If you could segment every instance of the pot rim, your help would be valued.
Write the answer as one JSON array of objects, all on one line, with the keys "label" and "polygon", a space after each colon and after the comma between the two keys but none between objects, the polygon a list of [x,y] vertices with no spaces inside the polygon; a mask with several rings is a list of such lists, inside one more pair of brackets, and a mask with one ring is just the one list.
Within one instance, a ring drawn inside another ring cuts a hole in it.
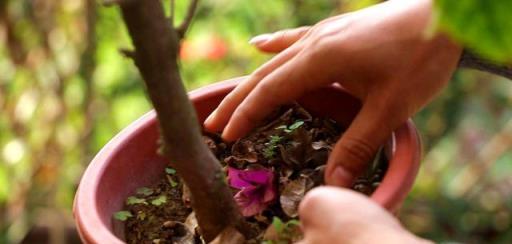
[{"label": "pot rim", "polygon": [[[130,124],[115,136],[101,149],[88,166],[83,175],[76,193],[73,205],[73,213],[79,234],[85,243],[125,243],[114,235],[102,220],[98,213],[96,190],[107,166],[105,163],[111,155],[116,153],[140,131],[151,126],[156,117],[156,113],[153,109]],[[393,146],[393,155],[389,163],[389,167],[380,185],[371,196],[373,200],[383,207],[393,212],[397,210],[409,192],[419,169],[421,152],[419,136],[413,123],[410,119],[394,131],[390,140]],[[215,83],[202,87],[188,93],[190,99],[193,103],[201,98],[214,97],[228,92],[248,76],[243,76]],[[339,86],[332,86],[336,89],[347,91]]]}]

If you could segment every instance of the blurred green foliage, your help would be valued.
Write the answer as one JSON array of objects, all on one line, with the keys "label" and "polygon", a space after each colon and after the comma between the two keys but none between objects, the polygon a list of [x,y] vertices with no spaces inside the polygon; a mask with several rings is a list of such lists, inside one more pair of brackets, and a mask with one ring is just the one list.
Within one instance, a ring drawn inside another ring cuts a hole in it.
[{"label": "blurred green foliage", "polygon": [[[131,61],[119,54],[118,49],[132,47],[117,9],[102,7],[92,0],[5,0],[0,2],[0,135],[0,243],[17,243],[34,230],[43,227],[51,228],[52,242],[57,243],[62,233],[72,234],[71,205],[80,176],[91,159],[105,143],[124,127],[150,109],[140,78]],[[512,175],[511,153],[512,141],[509,136],[512,132],[512,87],[508,80],[476,72],[462,71],[456,74],[449,86],[436,100],[414,118],[423,136],[424,150],[423,165],[415,187],[400,215],[405,225],[419,235],[439,241],[455,240],[469,242],[512,242]],[[329,16],[361,8],[378,1],[370,0],[203,0],[181,52],[182,72],[189,90],[217,81],[247,74],[270,58],[260,53],[247,43],[251,36],[281,29],[313,24]],[[188,1],[177,1],[177,20],[182,19]],[[488,32],[478,32],[481,38],[487,37]]]},{"label": "blurred green foliage", "polygon": [[477,53],[494,60],[510,63],[512,58],[512,35],[509,34],[512,29],[512,21],[510,21],[510,14],[512,10],[512,1],[506,0],[494,0],[490,1],[482,0],[466,0],[462,1],[444,0],[435,0],[438,20],[440,28],[446,31],[470,48],[475,50]]}]

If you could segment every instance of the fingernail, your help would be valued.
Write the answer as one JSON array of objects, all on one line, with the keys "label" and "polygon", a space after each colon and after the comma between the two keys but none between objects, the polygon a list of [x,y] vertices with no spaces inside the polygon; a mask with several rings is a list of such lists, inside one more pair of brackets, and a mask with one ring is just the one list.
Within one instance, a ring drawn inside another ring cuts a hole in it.
[{"label": "fingernail", "polygon": [[334,170],[330,177],[330,180],[327,182],[331,185],[343,187],[349,187],[352,183],[354,179],[354,176],[349,172],[342,167],[338,165]]},{"label": "fingernail", "polygon": [[230,142],[234,141],[231,137],[231,135],[228,135],[230,134],[225,132],[229,130],[226,130],[226,129],[222,132],[221,137],[222,139],[227,142]]},{"label": "fingernail", "polygon": [[259,45],[264,43],[268,41],[272,38],[272,34],[263,34],[254,37],[249,40],[249,44],[254,45]]},{"label": "fingernail", "polygon": [[225,126],[225,127],[223,131],[222,132],[221,137],[224,141],[229,142],[235,141],[237,139],[233,134],[233,124],[229,123]]},{"label": "fingernail", "polygon": [[207,126],[208,124],[209,126],[209,124],[215,115],[216,111],[215,109],[205,120],[203,124]]}]

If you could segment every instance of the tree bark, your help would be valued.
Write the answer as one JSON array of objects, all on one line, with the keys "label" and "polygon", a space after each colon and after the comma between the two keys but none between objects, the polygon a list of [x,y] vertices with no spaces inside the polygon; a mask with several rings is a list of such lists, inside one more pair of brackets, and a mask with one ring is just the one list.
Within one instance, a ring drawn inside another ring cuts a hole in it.
[{"label": "tree bark", "polygon": [[174,28],[166,18],[160,0],[127,0],[120,3],[123,17],[135,48],[132,56],[145,82],[148,93],[159,118],[161,132],[165,142],[164,153],[190,189],[192,196],[192,206],[196,214],[203,237],[207,241],[212,241],[226,226],[233,226],[244,233],[244,223],[235,204],[230,190],[226,183],[224,173],[216,158],[209,150],[203,141],[199,124],[195,112],[182,83],[177,62],[180,38],[178,30]]}]

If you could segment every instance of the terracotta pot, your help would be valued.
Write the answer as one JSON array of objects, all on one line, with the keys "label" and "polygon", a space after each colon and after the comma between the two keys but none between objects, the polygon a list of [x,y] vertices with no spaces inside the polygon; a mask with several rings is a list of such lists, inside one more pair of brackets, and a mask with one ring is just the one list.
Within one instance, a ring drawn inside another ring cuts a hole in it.
[{"label": "terracotta pot", "polygon": [[[156,154],[158,131],[154,112],[149,112],[134,122],[117,135],[101,150],[90,164],[82,177],[75,199],[73,211],[81,238],[86,243],[123,243],[114,233],[112,216],[114,212],[121,210],[125,199],[134,193],[135,189],[154,183],[163,176],[166,161]],[[394,211],[398,209],[411,188],[419,167],[420,151],[420,145],[415,127],[412,122],[408,121],[395,131],[388,144],[392,150],[389,168],[381,184],[371,197],[375,201],[389,210]],[[330,117],[347,126],[360,108],[360,103],[345,92],[339,87],[334,86],[321,89],[311,93],[299,100],[300,104],[314,114]],[[198,113],[198,117],[201,122],[213,111],[227,93],[233,89],[242,78],[236,78],[231,80],[217,83],[192,91],[189,95]]]}]

